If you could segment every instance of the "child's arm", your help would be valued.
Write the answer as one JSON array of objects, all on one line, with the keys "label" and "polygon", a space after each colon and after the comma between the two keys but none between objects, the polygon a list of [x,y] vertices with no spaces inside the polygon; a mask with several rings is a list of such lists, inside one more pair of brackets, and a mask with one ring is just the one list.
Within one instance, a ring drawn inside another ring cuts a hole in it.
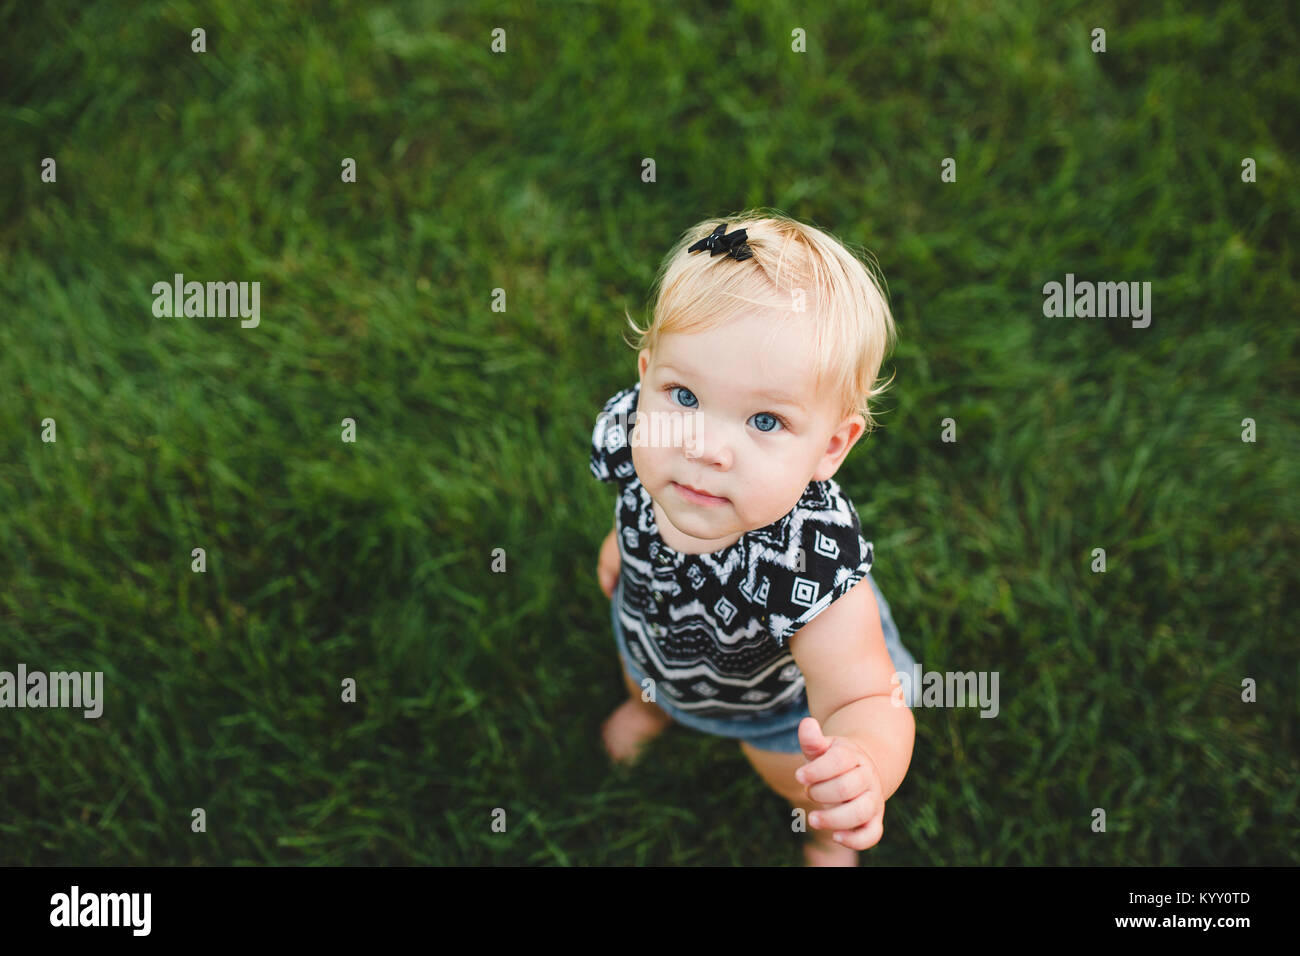
[{"label": "child's arm", "polygon": [[608,598],[612,598],[613,590],[617,585],[621,567],[621,557],[615,528],[607,536],[602,544],[598,558],[597,574],[601,589]]},{"label": "child's arm", "polygon": [[[805,678],[809,710],[826,738],[844,738],[851,746],[824,750],[799,769],[813,801],[838,805],[818,814],[831,823],[823,829],[847,830],[877,827],[886,801],[899,787],[910,763],[915,737],[915,721],[910,709],[895,703],[894,667],[885,644],[878,609],[870,583],[865,578],[792,636],[789,648]],[[870,766],[857,766],[853,744],[867,755]],[[878,832],[865,846],[873,845],[879,838]]]}]

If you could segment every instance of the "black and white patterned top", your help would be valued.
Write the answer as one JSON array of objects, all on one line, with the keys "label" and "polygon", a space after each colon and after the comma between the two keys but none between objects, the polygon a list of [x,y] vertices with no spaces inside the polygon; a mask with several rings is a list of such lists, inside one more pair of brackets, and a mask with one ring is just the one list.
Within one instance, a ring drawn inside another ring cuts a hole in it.
[{"label": "black and white patterned top", "polygon": [[769,526],[750,531],[724,550],[702,554],[683,554],[669,547],[659,535],[651,498],[634,470],[630,446],[640,382],[613,395],[605,404],[593,430],[590,467],[597,480],[616,483],[620,491],[614,510],[621,558],[619,614],[629,651],[666,700],[678,709],[709,717],[776,712],[806,699],[804,677],[787,648],[790,637],[866,576],[873,563],[873,546],[862,537],[857,510],[833,480],[811,482],[792,511]]}]

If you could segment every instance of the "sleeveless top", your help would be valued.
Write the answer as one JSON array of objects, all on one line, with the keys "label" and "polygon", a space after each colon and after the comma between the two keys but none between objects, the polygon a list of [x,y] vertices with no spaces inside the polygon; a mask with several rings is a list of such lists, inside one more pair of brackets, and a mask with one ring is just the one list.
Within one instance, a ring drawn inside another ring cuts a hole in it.
[{"label": "sleeveless top", "polygon": [[590,466],[595,479],[617,485],[615,524],[621,560],[618,612],[629,652],[673,707],[706,717],[775,712],[806,701],[805,680],[788,648],[789,638],[865,577],[873,562],[873,545],[862,537],[857,509],[833,480],[811,481],[793,510],[772,524],[745,533],[737,542],[717,552],[687,555],[668,546],[659,535],[651,497],[635,473],[630,447],[640,383],[613,395],[603,406],[592,435]]}]

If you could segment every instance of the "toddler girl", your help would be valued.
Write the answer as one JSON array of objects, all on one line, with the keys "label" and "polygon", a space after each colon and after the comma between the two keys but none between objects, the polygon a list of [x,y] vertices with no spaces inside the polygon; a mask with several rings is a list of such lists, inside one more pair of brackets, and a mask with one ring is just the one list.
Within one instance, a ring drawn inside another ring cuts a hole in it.
[{"label": "toddler girl", "polygon": [[614,760],[633,761],[644,743],[673,721],[705,733],[734,738],[766,784],[807,815],[806,857],[811,864],[856,865],[857,852],[881,840],[884,802],[900,785],[910,761],[914,737],[910,682],[890,681],[896,671],[910,672],[915,661],[901,643],[887,603],[871,577],[873,547],[862,536],[857,510],[832,477],[857,440],[875,425],[867,404],[895,330],[888,306],[875,280],[859,259],[822,231],[783,216],[750,212],[700,224],[685,232],[660,268],[651,326],[638,332],[638,382],[607,400],[593,432],[590,464],[595,478],[616,484],[615,524],[601,551],[597,576],[611,604],[613,630],[630,696],[604,723],[603,738]]}]

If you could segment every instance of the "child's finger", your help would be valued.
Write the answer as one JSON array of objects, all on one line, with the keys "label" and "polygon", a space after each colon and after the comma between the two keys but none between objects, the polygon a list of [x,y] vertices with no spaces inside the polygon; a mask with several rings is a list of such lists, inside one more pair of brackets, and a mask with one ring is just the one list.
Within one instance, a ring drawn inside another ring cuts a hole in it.
[{"label": "child's finger", "polygon": [[883,805],[874,791],[868,791],[851,800],[830,808],[817,810],[809,814],[809,825],[817,829],[840,830],[853,830],[869,822],[879,813]]},{"label": "child's finger", "polygon": [[816,802],[829,805],[842,803],[874,789],[874,780],[864,767],[858,765],[848,771],[826,781],[818,782],[806,787],[807,797]]},{"label": "child's finger", "polygon": [[857,850],[865,850],[877,844],[883,836],[883,813],[861,827],[846,831],[836,831],[834,838],[841,844]]},{"label": "child's finger", "polygon": [[827,752],[799,768],[795,775],[798,781],[807,786],[834,778],[860,764],[847,748],[832,746]]}]

